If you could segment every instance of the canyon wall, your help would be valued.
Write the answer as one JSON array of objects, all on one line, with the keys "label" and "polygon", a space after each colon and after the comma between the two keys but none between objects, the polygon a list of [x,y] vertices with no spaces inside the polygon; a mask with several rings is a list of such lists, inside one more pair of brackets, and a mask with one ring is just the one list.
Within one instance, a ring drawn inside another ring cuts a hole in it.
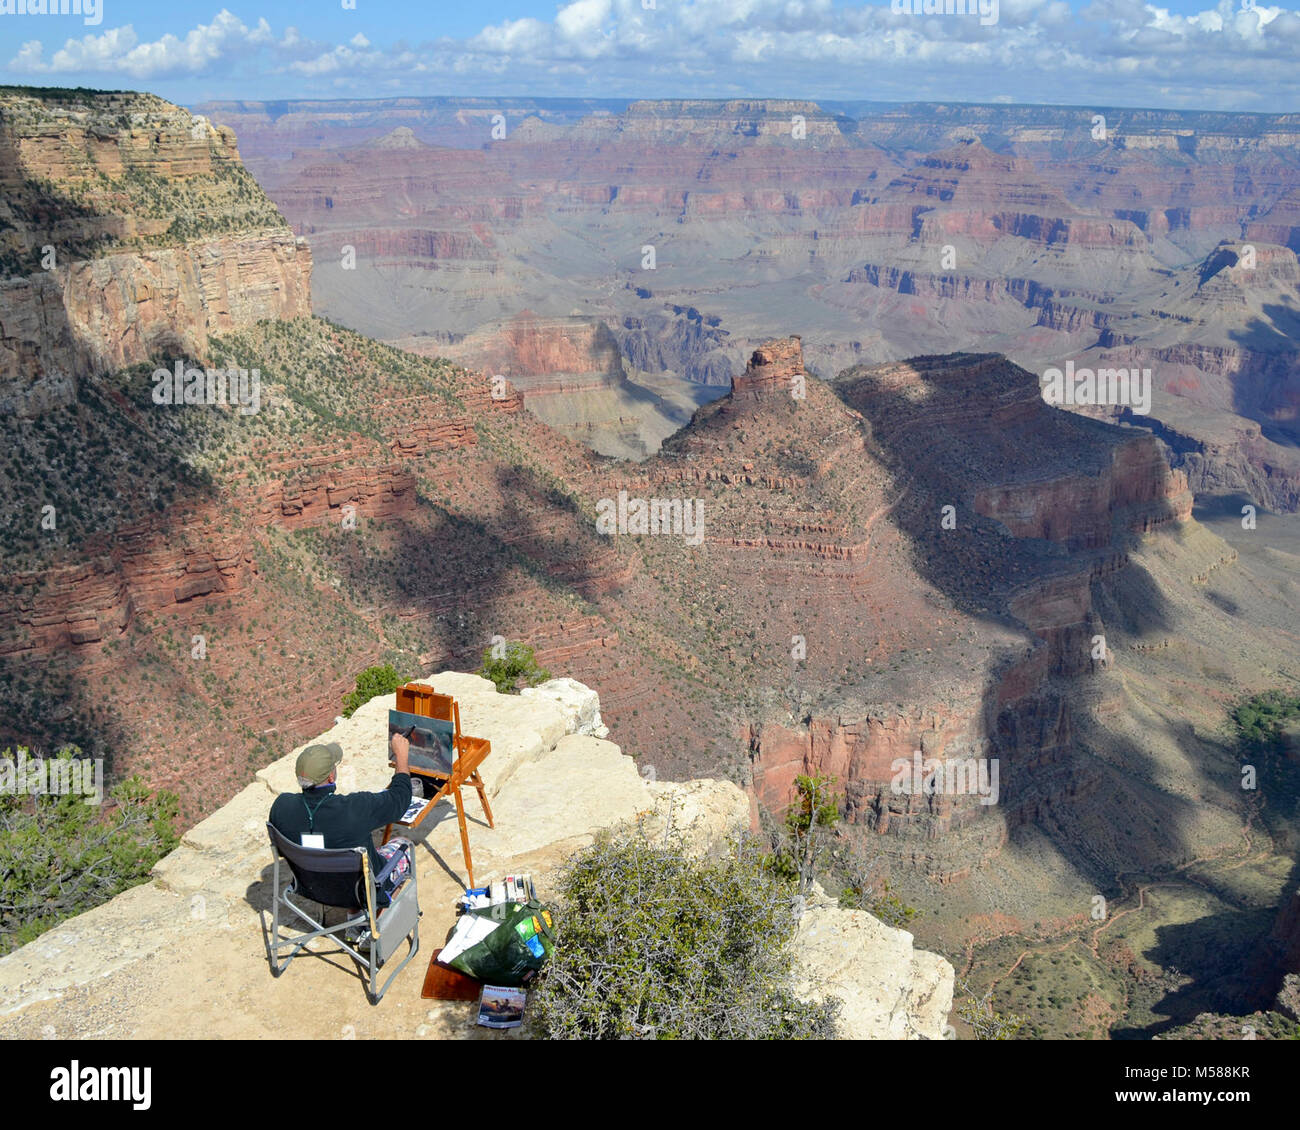
[{"label": "canyon wall", "polygon": [[264,318],[293,318],[310,312],[311,253],[305,241],[295,238],[274,208],[233,208],[245,177],[233,133],[148,95],[86,95],[53,106],[12,91],[0,98],[0,180],[4,188],[2,247],[8,268],[0,288],[0,411],[30,415],[68,404],[80,376],[97,376],[162,354],[195,356],[206,347],[208,335],[248,326]]},{"label": "canyon wall", "polygon": [[[372,136],[384,105],[226,106],[212,112],[253,132],[257,171],[297,231],[318,249],[317,309],[384,340],[458,339],[531,310],[544,319],[578,316],[608,324],[632,367],[724,387],[752,350],[775,335],[802,334],[810,365],[824,378],[848,366],[950,351],[954,340],[977,342],[1033,369],[1127,353],[1157,370],[1153,422],[1186,433],[1221,428],[1220,412],[1291,434],[1295,407],[1275,392],[1295,384],[1292,338],[1300,307],[1294,263],[1297,136],[1293,115],[1112,111],[1100,140],[1076,112],[1055,107],[969,107],[743,100],[661,100],[589,108],[534,106],[501,137],[466,136],[484,121],[480,102],[451,99],[393,103],[391,135]],[[1285,440],[1207,444],[1181,465],[1198,493],[1244,490],[1263,506],[1294,509],[1295,461]],[[591,390],[577,386],[556,392],[589,418],[568,434],[609,454],[601,438],[626,432],[633,413],[582,400]],[[1247,243],[1255,250],[1255,266],[1221,270]],[[312,145],[290,153],[310,121],[318,125]],[[357,255],[357,270],[335,269],[345,246]],[[1251,375],[1268,369],[1282,375],[1270,385]],[[384,201],[404,201],[397,216]]]},{"label": "canyon wall", "polygon": [[[1127,568],[1130,545],[1190,521],[1192,498],[1184,474],[1170,470],[1159,442],[1148,431],[1096,431],[1043,404],[1034,376],[996,357],[967,355],[853,370],[840,385],[842,397],[869,422],[873,448],[897,468],[916,507],[916,527],[905,511],[894,518],[918,540],[934,546],[919,553],[928,577],[954,598],[958,580],[1020,628],[992,644],[986,678],[957,678],[937,652],[920,655],[922,669],[893,703],[844,688],[833,705],[815,704],[803,719],[751,723],[741,734],[750,751],[755,796],[775,812],[790,802],[795,775],[822,773],[837,778],[843,791],[845,820],[876,833],[875,851],[948,883],[991,861],[1017,826],[1042,819],[1046,808],[1076,801],[1098,783],[1065,768],[1073,759],[1074,727],[1062,680],[1089,679],[1108,665],[1093,657],[1093,638],[1105,630],[1092,593]],[[923,794],[910,783],[916,753],[943,766],[1001,764],[1001,796]],[[991,520],[1003,541],[992,558],[991,545],[966,558],[959,531],[977,516]],[[770,358],[760,353],[738,387],[773,384]],[[951,525],[934,530],[942,500],[952,500]],[[951,651],[957,622],[941,641]]]}]

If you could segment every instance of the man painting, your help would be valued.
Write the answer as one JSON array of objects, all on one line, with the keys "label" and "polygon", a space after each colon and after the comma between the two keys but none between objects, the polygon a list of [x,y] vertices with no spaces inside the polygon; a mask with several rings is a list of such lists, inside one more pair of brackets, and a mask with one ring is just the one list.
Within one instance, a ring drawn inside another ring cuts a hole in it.
[{"label": "man painting", "polygon": [[412,785],[409,769],[409,744],[406,738],[396,733],[389,738],[396,771],[388,787],[383,792],[339,794],[336,790],[337,767],[344,753],[337,743],[311,745],[303,750],[295,763],[301,794],[284,793],[277,797],[271,808],[269,822],[292,842],[329,849],[366,847],[372,872],[377,878],[380,907],[387,906],[398,887],[411,875],[412,841],[396,836],[376,850],[371,832],[401,819],[412,799]]}]

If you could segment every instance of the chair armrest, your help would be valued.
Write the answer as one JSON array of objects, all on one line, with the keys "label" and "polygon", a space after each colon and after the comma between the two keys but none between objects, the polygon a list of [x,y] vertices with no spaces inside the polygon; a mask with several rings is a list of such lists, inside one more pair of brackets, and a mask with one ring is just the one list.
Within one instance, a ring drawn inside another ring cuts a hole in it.
[{"label": "chair armrest", "polygon": [[[381,870],[374,875],[373,880],[376,885],[380,884],[387,878],[402,856],[401,852],[395,854],[385,862]],[[412,868],[415,862],[412,860]]]}]

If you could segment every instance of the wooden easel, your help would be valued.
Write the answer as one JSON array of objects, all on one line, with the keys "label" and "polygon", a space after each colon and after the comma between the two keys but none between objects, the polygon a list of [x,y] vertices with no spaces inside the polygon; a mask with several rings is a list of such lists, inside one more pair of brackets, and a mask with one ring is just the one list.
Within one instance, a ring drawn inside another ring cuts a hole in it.
[{"label": "wooden easel", "polygon": [[[432,686],[410,682],[397,690],[396,710],[436,720],[450,727],[453,755],[451,775],[444,779],[442,775],[411,766],[411,776],[437,783],[436,791],[411,825],[398,823],[396,827],[416,829],[433,810],[436,802],[446,796],[453,796],[456,806],[463,852],[469,878],[469,888],[474,886],[472,862],[461,787],[467,785],[475,786],[490,828],[495,826],[478,766],[491,751],[490,740],[468,736],[462,733],[458,705],[452,696],[436,693]],[[385,830],[385,842],[390,838],[394,825],[390,823]]]}]

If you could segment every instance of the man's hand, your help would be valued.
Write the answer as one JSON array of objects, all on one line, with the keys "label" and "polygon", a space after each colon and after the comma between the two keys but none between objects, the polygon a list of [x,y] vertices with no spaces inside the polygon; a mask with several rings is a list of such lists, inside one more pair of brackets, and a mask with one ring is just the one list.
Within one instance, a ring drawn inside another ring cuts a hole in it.
[{"label": "man's hand", "polygon": [[392,755],[397,773],[409,773],[409,740],[400,733],[390,734],[390,751]]}]

